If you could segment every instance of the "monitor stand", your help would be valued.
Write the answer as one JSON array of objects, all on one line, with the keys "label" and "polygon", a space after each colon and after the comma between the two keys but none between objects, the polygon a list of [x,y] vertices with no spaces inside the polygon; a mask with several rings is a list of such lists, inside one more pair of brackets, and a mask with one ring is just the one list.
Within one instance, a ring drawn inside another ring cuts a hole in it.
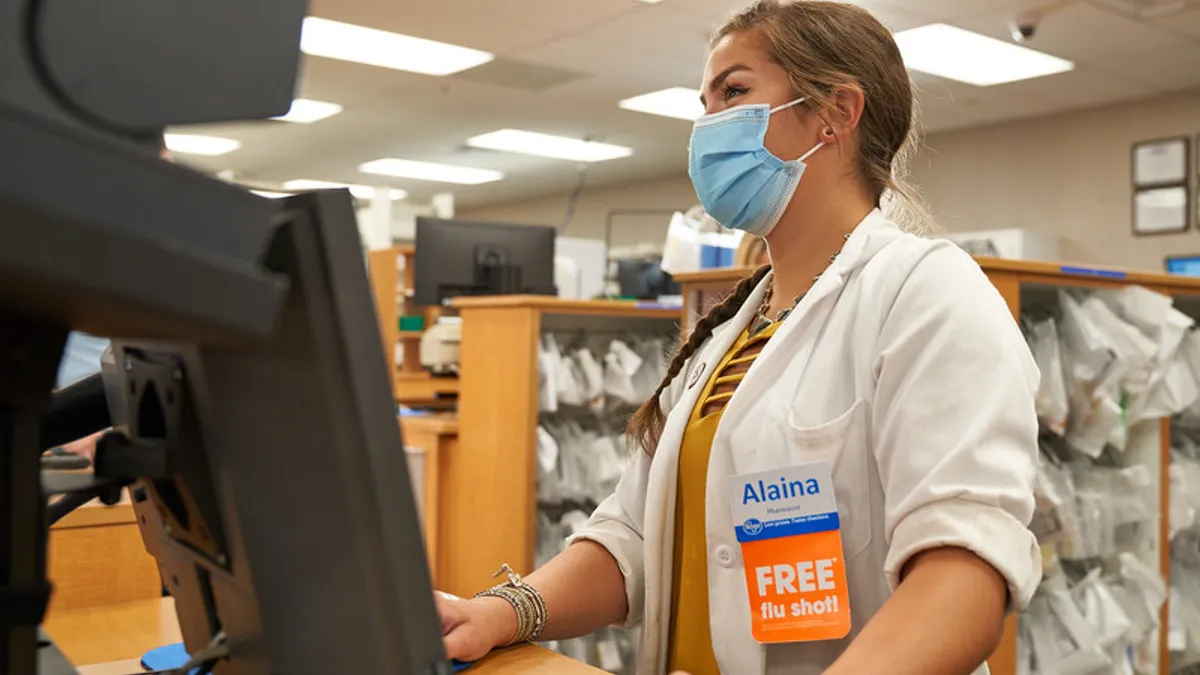
[{"label": "monitor stand", "polygon": [[521,279],[521,270],[519,266],[509,264],[507,251],[500,248],[488,246],[481,246],[476,248],[474,277],[476,286],[478,290],[477,294],[492,295],[504,295],[520,293],[522,288]]}]

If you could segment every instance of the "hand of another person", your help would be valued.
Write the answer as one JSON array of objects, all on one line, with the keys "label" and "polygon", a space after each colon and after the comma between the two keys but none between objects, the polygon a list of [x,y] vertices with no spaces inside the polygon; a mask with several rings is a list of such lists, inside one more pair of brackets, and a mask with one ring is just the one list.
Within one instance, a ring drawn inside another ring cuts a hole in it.
[{"label": "hand of another person", "polygon": [[87,458],[89,461],[94,463],[97,444],[98,439],[106,432],[101,431],[60,446],[66,452]]},{"label": "hand of another person", "polygon": [[448,658],[463,661],[476,661],[497,647],[507,644],[516,633],[517,623],[516,612],[508,602],[499,598],[487,597],[468,600],[440,592],[435,592],[435,601],[442,625],[444,647]]}]

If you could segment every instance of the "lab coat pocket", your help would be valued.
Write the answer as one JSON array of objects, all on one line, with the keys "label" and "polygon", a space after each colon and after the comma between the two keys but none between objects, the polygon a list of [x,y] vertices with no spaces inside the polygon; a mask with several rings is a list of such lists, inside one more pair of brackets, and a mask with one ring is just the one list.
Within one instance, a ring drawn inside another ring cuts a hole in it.
[{"label": "lab coat pocket", "polygon": [[820,461],[827,462],[831,467],[841,527],[843,545],[847,562],[852,561],[866,549],[872,536],[868,451],[867,405],[864,399],[858,399],[847,411],[820,425],[806,426],[798,423],[796,410],[790,410],[788,416],[788,458],[792,465]]}]

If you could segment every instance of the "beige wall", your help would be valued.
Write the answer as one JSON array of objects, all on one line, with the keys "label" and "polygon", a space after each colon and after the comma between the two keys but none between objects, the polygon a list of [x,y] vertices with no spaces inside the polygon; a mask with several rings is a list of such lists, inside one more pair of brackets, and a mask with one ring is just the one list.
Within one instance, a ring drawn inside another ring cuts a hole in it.
[{"label": "beige wall", "polygon": [[[916,163],[912,177],[925,196],[940,225],[949,232],[1019,227],[1061,236],[1063,257],[1078,262],[1159,270],[1166,254],[1200,253],[1200,234],[1193,230],[1183,234],[1134,237],[1131,233],[1130,155],[1133,142],[1173,136],[1200,134],[1200,90],[1146,101],[933,135],[926,140],[926,149]],[[696,200],[686,174],[665,179],[584,191],[568,235],[602,240],[608,211],[619,209],[673,209],[690,207]],[[502,221],[553,224],[561,222],[567,203],[565,194],[536,200],[464,211],[461,216]],[[614,244],[640,241],[662,242],[668,216],[625,216],[614,219]]]},{"label": "beige wall", "polygon": [[1079,111],[1049,117],[934,135],[927,139],[927,148],[914,167],[913,180],[921,188],[942,228],[953,231],[1022,227],[1063,237],[1063,257],[1073,261],[1160,270],[1166,254],[1200,253],[1200,234],[1195,230],[1179,234],[1136,237],[1131,234],[1131,149],[1134,142],[1183,135],[1194,138],[1200,133],[1200,91],[1112,107]]},{"label": "beige wall", "polygon": [[[603,240],[610,212],[651,210],[656,211],[686,210],[698,202],[688,176],[684,175],[602,188],[587,189],[580,196],[571,224],[564,232],[565,236]],[[568,206],[568,194],[562,194],[533,200],[473,209],[459,209],[455,217],[525,224],[560,225]],[[622,246],[645,242],[664,243],[670,213],[614,215],[612,219],[612,244]]]}]

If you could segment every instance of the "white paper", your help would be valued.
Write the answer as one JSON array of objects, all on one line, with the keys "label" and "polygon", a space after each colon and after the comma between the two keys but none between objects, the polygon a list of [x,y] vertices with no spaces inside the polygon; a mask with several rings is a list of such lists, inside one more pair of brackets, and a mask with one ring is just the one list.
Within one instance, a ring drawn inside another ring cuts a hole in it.
[{"label": "white paper", "polygon": [[1183,186],[1142,190],[1134,194],[1134,228],[1136,232],[1144,233],[1171,232],[1186,229],[1188,216],[1188,188]]},{"label": "white paper", "polygon": [[1134,183],[1138,186],[1142,186],[1185,181],[1187,177],[1187,151],[1190,140],[1181,138],[1140,145],[1135,149],[1134,166]]}]

